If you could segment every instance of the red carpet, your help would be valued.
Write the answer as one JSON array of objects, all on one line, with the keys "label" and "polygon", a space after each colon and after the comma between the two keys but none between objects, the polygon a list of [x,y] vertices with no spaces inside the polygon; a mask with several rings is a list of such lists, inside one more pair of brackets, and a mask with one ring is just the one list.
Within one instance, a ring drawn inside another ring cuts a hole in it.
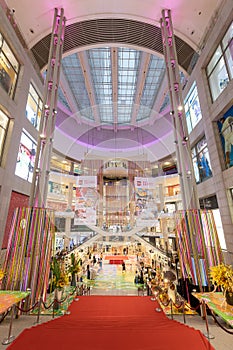
[{"label": "red carpet", "polygon": [[70,307],[71,314],[50,321],[23,331],[19,337],[6,349],[9,350],[74,350],[164,350],[214,350],[202,333],[180,323],[167,318],[163,312],[156,312],[157,302],[151,301],[150,297],[126,296],[81,296],[79,301],[73,303]]},{"label": "red carpet", "polygon": [[109,264],[122,264],[124,260],[128,260],[128,256],[122,255],[106,255],[104,259],[107,260],[109,260]]},{"label": "red carpet", "polygon": [[103,258],[106,260],[127,260],[129,259],[128,256],[124,255],[107,255]]}]

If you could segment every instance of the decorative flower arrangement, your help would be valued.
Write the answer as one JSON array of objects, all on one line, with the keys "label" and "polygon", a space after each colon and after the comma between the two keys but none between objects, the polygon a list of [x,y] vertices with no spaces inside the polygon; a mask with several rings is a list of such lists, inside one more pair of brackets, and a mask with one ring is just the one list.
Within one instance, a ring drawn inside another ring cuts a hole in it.
[{"label": "decorative flower arrangement", "polygon": [[80,260],[77,261],[74,253],[72,253],[71,256],[71,263],[68,269],[68,272],[72,274],[75,274],[80,272],[81,268]]},{"label": "decorative flower arrangement", "polygon": [[210,267],[210,277],[213,283],[216,287],[218,286],[222,288],[224,293],[224,291],[226,291],[233,292],[233,268],[231,265],[227,265],[223,263],[220,264],[215,266]]},{"label": "decorative flower arrangement", "polygon": [[59,290],[63,289],[67,284],[68,286],[69,281],[68,277],[61,263],[55,258],[54,257],[51,264],[51,268],[53,275],[53,285],[55,289],[59,289]]},{"label": "decorative flower arrangement", "polygon": [[81,270],[81,259],[80,259],[77,261],[74,253],[72,253],[71,256],[71,263],[68,268],[68,273],[72,274],[71,275],[71,286],[77,287],[76,286],[76,274],[78,274]]},{"label": "decorative flower arrangement", "polygon": [[62,272],[59,279],[58,280],[55,284],[55,287],[59,289],[63,289],[66,285],[68,285],[69,280],[67,275],[66,274]]}]

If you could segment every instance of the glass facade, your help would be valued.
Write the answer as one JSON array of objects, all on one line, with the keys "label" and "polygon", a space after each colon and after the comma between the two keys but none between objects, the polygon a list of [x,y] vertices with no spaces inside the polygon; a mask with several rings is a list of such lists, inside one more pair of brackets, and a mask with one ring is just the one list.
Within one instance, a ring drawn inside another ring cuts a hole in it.
[{"label": "glass facade", "polygon": [[39,95],[31,83],[29,90],[29,91],[26,108],[26,116],[28,120],[32,123],[37,130],[39,130],[41,118],[42,110],[42,101]]},{"label": "glass facade", "polygon": [[200,105],[197,88],[195,81],[184,101],[185,111],[188,130],[189,135],[190,133],[202,118],[202,115]]},{"label": "glass facade", "polygon": [[222,149],[224,156],[225,163],[225,167],[228,168],[233,166],[233,146],[232,148],[233,142],[233,106],[218,120],[217,125],[218,125],[219,133],[221,141]]},{"label": "glass facade", "polygon": [[35,140],[23,130],[21,137],[18,154],[16,166],[15,171],[15,175],[16,175],[30,182],[32,182],[32,178],[33,174],[35,159],[36,152],[36,148],[37,148]]},{"label": "glass facade", "polygon": [[1,163],[2,157],[4,150],[4,146],[6,137],[9,124],[9,119],[7,115],[1,110],[0,111],[0,165]]},{"label": "glass facade", "polygon": [[194,171],[196,182],[197,183],[203,182],[205,180],[212,176],[212,169],[209,156],[209,153],[206,140],[204,136],[192,149],[192,156]]},{"label": "glass facade", "polygon": [[233,77],[233,22],[232,22],[225,35],[211,58],[206,70],[212,97],[212,99],[214,102],[217,98],[227,86],[229,82]]},{"label": "glass facade", "polygon": [[4,39],[4,38],[0,32],[0,85],[7,93],[12,98],[13,98],[17,80],[18,75],[20,66],[19,67],[19,63],[14,55],[12,51]]}]

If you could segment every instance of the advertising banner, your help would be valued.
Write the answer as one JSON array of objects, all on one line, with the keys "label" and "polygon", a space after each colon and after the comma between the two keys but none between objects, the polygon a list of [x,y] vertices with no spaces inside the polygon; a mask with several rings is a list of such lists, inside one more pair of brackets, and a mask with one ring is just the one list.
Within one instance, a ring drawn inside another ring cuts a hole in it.
[{"label": "advertising banner", "polygon": [[135,209],[136,225],[145,227],[146,226],[150,227],[151,226],[156,226],[158,223],[158,209],[156,204],[157,196],[155,178],[149,178],[135,177],[134,183],[135,187]]},{"label": "advertising banner", "polygon": [[96,225],[96,207],[98,198],[97,187],[97,176],[80,176],[77,178],[76,197],[75,212],[74,221],[74,225]]}]

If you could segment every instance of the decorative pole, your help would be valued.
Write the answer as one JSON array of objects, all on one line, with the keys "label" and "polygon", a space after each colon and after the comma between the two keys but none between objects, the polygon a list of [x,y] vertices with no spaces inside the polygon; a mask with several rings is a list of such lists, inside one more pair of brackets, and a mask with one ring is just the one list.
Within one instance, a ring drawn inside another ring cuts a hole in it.
[{"label": "decorative pole", "polygon": [[31,291],[28,303],[32,306],[37,301],[46,296],[47,286],[49,279],[50,262],[52,251],[52,246],[55,234],[54,211],[45,208],[50,168],[50,163],[57,110],[57,98],[64,39],[65,23],[64,11],[62,8],[59,16],[57,8],[55,10],[54,19],[46,78],[42,114],[34,170],[30,196],[29,207],[16,208],[12,222],[8,244],[7,252],[4,264],[6,273],[5,284],[5,289],[22,290],[27,290],[29,287]]},{"label": "decorative pole", "polygon": [[42,115],[40,127],[40,133],[37,146],[37,150],[35,162],[35,170],[33,176],[29,205],[36,207],[44,207],[47,197],[47,192],[50,169],[50,162],[53,144],[53,139],[57,110],[57,106],[58,88],[60,77],[61,62],[63,50],[65,27],[66,18],[64,16],[64,10],[60,9],[60,16],[58,13],[58,9],[55,9],[54,19],[52,32],[48,64],[47,69],[42,112]]},{"label": "decorative pole", "polygon": [[163,9],[162,12],[162,17],[160,21],[162,35],[165,60],[169,87],[171,111],[170,112],[173,120],[174,140],[176,146],[177,164],[182,196],[183,208],[184,210],[193,209],[199,209],[199,204],[197,196],[196,184],[194,174],[191,156],[191,151],[188,133],[180,84],[180,80],[179,69],[174,36],[170,10]]}]

